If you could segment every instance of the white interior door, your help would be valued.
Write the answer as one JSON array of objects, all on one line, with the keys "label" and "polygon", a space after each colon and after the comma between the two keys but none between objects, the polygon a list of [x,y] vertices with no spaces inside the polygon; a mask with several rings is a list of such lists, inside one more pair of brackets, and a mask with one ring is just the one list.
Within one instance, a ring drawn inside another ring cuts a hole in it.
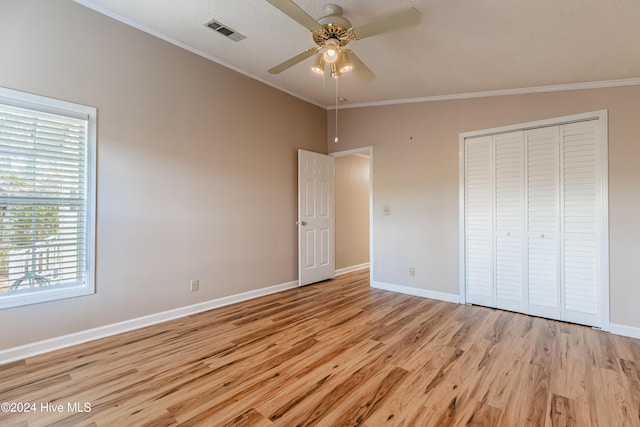
[{"label": "white interior door", "polygon": [[335,161],[333,157],[326,155],[298,149],[298,249],[299,285],[302,286],[335,277],[335,244],[334,195],[335,178],[334,173]]}]

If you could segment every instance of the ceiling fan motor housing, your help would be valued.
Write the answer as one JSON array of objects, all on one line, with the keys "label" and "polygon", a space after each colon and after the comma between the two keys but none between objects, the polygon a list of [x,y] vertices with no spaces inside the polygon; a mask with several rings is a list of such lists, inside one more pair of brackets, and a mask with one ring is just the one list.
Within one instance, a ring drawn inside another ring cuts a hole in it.
[{"label": "ceiling fan motor housing", "polygon": [[343,13],[342,7],[338,5],[334,4],[326,4],[324,7],[324,12],[325,16],[342,15]]},{"label": "ceiling fan motor housing", "polygon": [[351,30],[352,26],[349,20],[348,20],[342,16],[342,9],[340,6],[333,4],[327,4],[324,9],[325,16],[317,20],[323,26],[322,30],[313,32],[313,38],[315,43],[319,46],[324,46],[326,41],[330,39],[336,39],[341,47],[345,46],[350,41],[354,39]]}]

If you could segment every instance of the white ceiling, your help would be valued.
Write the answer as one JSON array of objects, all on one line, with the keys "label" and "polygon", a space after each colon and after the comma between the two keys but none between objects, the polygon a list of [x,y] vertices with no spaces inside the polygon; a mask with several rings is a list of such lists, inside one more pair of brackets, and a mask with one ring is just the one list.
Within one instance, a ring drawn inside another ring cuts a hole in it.
[{"label": "white ceiling", "polygon": [[[640,0],[394,0],[327,0],[341,6],[354,27],[391,12],[414,6],[423,14],[422,20],[417,26],[352,42],[348,45],[378,77],[373,82],[365,83],[348,74],[339,79],[339,94],[350,104],[374,103],[387,101],[568,84],[640,78]],[[335,104],[335,85],[333,80],[313,75],[310,70],[312,57],[276,76],[266,72],[269,68],[315,45],[309,31],[263,0],[75,0],[80,3],[301,98],[322,106]],[[204,26],[213,18],[248,37],[240,42],[232,41]],[[297,0],[296,3],[316,19],[323,16],[324,1]]]}]

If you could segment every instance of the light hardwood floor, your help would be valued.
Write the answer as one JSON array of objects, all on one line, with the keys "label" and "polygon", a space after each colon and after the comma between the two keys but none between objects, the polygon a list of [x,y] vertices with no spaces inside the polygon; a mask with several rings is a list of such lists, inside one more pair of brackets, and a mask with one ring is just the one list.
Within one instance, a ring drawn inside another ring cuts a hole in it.
[{"label": "light hardwood floor", "polygon": [[[389,426],[640,426],[640,341],[601,332],[585,327],[479,307],[459,305],[368,288],[368,271],[359,271],[322,283],[276,294],[0,366],[0,402],[34,403],[36,412],[23,414],[0,413],[0,425],[193,426]],[[87,402],[91,412],[77,412]]]}]

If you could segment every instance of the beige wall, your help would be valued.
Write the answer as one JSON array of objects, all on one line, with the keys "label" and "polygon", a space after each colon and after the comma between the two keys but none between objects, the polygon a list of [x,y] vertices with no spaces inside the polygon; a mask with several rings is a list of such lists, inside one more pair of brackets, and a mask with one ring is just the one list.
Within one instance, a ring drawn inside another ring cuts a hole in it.
[{"label": "beige wall", "polygon": [[[459,133],[604,109],[609,111],[610,308],[612,323],[640,328],[640,311],[636,308],[640,297],[640,270],[637,266],[640,255],[640,169],[640,86],[622,87],[418,103],[340,110],[340,143],[327,142],[329,151],[339,151],[372,145],[374,154],[373,175],[373,237],[374,281],[459,295],[459,210],[458,139]],[[327,129],[334,129],[334,112],[329,112]],[[383,206],[390,206],[390,216],[382,216]],[[412,265],[416,270],[416,277],[409,277],[408,270]]]},{"label": "beige wall", "polygon": [[[0,86],[96,107],[98,112],[97,269],[97,291],[94,295],[16,308],[0,310],[0,350],[24,344],[260,288],[297,280],[296,176],[297,148],[326,153],[326,111],[318,108],[90,10],[68,0],[3,0],[0,4]],[[200,278],[200,292],[190,292],[188,288],[190,279]]]},{"label": "beige wall", "polygon": [[369,201],[370,197],[369,174],[369,158],[362,155],[349,155],[335,159],[335,225],[336,240],[335,245],[336,251],[335,255],[336,269],[348,268],[369,262]]},{"label": "beige wall", "polygon": [[[640,328],[640,313],[635,306],[640,297],[640,269],[635,267],[640,251],[640,167],[640,86],[460,100],[340,110],[340,143],[327,142],[327,129],[334,129],[332,114],[94,12],[68,0],[3,0],[0,4],[0,86],[98,107],[98,161],[97,294],[18,308],[0,310],[0,350],[263,287],[296,280],[296,148],[326,153],[374,145],[374,280],[455,294],[459,292],[458,185],[458,133],[601,109],[609,109],[611,322]],[[193,293],[187,290],[191,278],[200,278],[201,291]],[[417,268],[415,278],[407,275],[410,266]],[[382,206],[389,206],[391,215],[382,216]]]}]

